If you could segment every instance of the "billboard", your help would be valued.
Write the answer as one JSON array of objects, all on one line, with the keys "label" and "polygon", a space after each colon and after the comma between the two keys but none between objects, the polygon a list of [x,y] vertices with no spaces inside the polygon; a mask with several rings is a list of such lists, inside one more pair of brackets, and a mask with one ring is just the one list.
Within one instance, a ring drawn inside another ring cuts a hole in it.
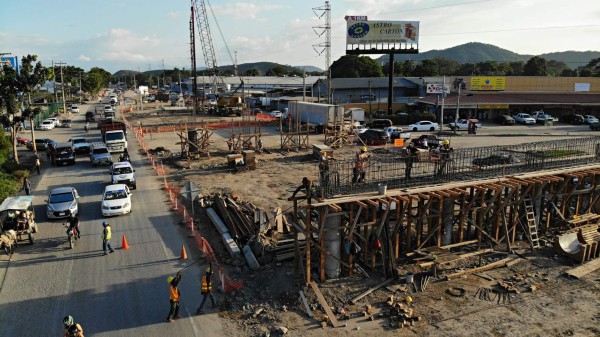
[{"label": "billboard", "polygon": [[347,44],[373,44],[388,43],[397,44],[401,43],[410,44],[418,44],[418,39],[419,21],[359,21],[347,20]]},{"label": "billboard", "polygon": [[450,92],[450,88],[449,84],[446,84],[445,86],[441,83],[429,83],[427,84],[426,93],[429,94],[440,94],[444,92],[445,92],[449,94]]},{"label": "billboard", "polygon": [[471,77],[470,86],[470,90],[475,91],[504,91],[506,86],[506,77],[491,77],[479,76],[475,76]]},{"label": "billboard", "polygon": [[16,56],[2,56],[0,59],[1,63],[3,67],[7,67],[15,69],[16,72],[19,73],[19,68],[18,57]]}]

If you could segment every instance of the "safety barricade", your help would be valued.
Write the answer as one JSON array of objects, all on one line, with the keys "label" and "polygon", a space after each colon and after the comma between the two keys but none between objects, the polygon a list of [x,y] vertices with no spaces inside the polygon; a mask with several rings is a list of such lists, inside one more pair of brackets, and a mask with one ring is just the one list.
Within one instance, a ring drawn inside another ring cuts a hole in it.
[{"label": "safety barricade", "polygon": [[216,269],[221,288],[225,292],[229,292],[241,288],[244,284],[239,280],[234,280],[227,276],[223,268],[218,262],[216,255],[208,242],[195,228],[194,220],[185,206],[179,202],[180,189],[169,184],[166,175],[166,171],[162,163],[157,163],[155,157],[151,154],[143,140],[145,131],[141,128],[132,128],[129,122],[121,115],[126,124],[134,133],[139,145],[143,149],[151,163],[153,168],[159,176],[163,176],[163,183],[165,191],[169,197],[168,206],[176,212],[194,238],[198,247],[206,258]]}]

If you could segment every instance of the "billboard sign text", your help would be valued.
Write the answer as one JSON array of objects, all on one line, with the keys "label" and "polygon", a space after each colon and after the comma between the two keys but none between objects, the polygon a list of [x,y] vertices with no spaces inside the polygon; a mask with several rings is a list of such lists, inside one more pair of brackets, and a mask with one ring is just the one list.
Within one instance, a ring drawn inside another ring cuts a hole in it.
[{"label": "billboard sign text", "polygon": [[475,76],[471,77],[470,90],[475,91],[504,91],[506,86],[506,77],[493,77]]},{"label": "billboard sign text", "polygon": [[3,68],[4,67],[13,68],[17,73],[19,72],[19,68],[18,57],[16,56],[2,56],[0,59]]},{"label": "billboard sign text", "polygon": [[429,83],[427,84],[426,93],[429,94],[440,94],[444,92],[444,91],[449,94],[450,92],[450,87],[447,83],[444,87],[444,85],[440,83]]},{"label": "billboard sign text", "polygon": [[368,44],[391,43],[396,44],[400,43],[413,44],[418,44],[418,39],[419,21],[357,21],[347,20],[347,44]]}]

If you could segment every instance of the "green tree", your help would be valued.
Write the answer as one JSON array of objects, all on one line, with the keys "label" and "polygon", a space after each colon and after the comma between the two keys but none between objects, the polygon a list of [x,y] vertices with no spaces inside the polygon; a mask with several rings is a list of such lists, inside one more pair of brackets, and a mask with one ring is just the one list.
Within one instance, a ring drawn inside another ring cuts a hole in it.
[{"label": "green tree", "polygon": [[345,55],[331,64],[331,78],[350,78],[373,77],[383,77],[383,73],[382,68],[377,61],[367,56],[349,55]]},{"label": "green tree", "polygon": [[478,64],[466,63],[465,63],[460,65],[459,69],[456,71],[455,75],[460,76],[476,76],[480,75],[479,69],[477,65]]},{"label": "green tree", "polygon": [[432,59],[432,60],[437,66],[437,74],[440,75],[444,75],[449,76],[453,74],[459,69],[460,65],[460,63],[451,59],[444,57],[437,57]]},{"label": "green tree", "polygon": [[13,149],[13,157],[16,163],[18,163],[18,154],[16,148],[15,125],[15,117],[20,109],[19,94],[22,89],[22,84],[16,72],[13,68],[3,67],[3,71],[0,75],[0,109],[3,113],[0,117],[0,121],[3,127],[10,129],[11,134],[10,134],[12,143],[14,144]]},{"label": "green tree", "polygon": [[485,76],[491,76],[498,75],[498,66],[497,62],[493,61],[485,61],[483,62],[479,62],[476,64],[479,71],[479,74]]},{"label": "green tree", "polygon": [[288,73],[289,72],[287,68],[281,65],[278,65],[268,70],[265,75],[268,76],[278,76],[276,77],[286,76]]},{"label": "green tree", "polygon": [[243,73],[243,76],[260,76],[260,71],[258,69],[254,68],[250,69],[249,69]]},{"label": "green tree", "polygon": [[425,77],[437,76],[438,74],[437,69],[437,65],[434,61],[430,60],[422,60],[420,64],[419,64],[415,67],[414,76]]},{"label": "green tree", "polygon": [[548,76],[548,69],[547,60],[539,56],[535,56],[528,60],[524,67],[523,72],[523,76]]},{"label": "green tree", "polygon": [[509,62],[510,71],[507,73],[506,74],[506,75],[511,76],[522,76],[524,72],[524,69],[525,63],[521,61],[516,61],[518,62]]},{"label": "green tree", "polygon": [[548,74],[548,75],[553,76],[558,76],[562,74],[564,70],[565,70],[569,69],[568,65],[565,62],[553,60],[548,60],[547,64]]},{"label": "green tree", "polygon": [[594,72],[589,68],[584,68],[579,71],[579,77],[594,77]]},{"label": "green tree", "polygon": [[402,75],[407,77],[414,76],[415,66],[415,65],[414,61],[410,60],[405,60],[404,62],[403,60],[401,67],[402,71]]},{"label": "green tree", "polygon": [[[28,55],[23,57],[21,61],[20,74],[21,89],[23,94],[27,99],[25,103],[26,116],[22,117],[33,119],[36,114],[32,108],[31,110],[31,95],[37,86],[44,84],[47,78],[49,78],[52,74],[49,69],[44,67],[41,62],[37,62],[37,55]],[[34,151],[38,151],[35,145],[35,132],[32,124],[31,131],[31,135],[34,148]],[[14,137],[13,141],[15,152],[16,154],[16,137]],[[18,164],[18,159],[15,154],[15,160]]]}]

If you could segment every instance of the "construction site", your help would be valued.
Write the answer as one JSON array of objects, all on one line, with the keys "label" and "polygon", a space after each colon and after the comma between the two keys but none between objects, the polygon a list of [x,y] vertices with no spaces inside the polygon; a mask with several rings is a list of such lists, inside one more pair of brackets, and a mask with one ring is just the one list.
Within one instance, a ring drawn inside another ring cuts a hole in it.
[{"label": "construction site", "polygon": [[[517,137],[457,135],[451,138],[452,152],[445,158],[432,151],[420,150],[417,161],[411,163],[410,179],[406,175],[407,162],[404,147],[383,146],[367,148],[370,155],[363,182],[353,183],[354,157],[362,145],[356,142],[334,149],[326,146],[326,135],[302,132],[295,128],[281,129],[279,120],[261,120],[249,117],[227,118],[164,115],[159,111],[128,112],[124,116],[140,136],[170,185],[183,188],[191,182],[200,192],[192,202],[181,194],[177,201],[193,214],[193,229],[206,239],[230,280],[222,284],[227,307],[220,313],[232,335],[261,336],[276,332],[292,335],[317,336],[325,334],[376,335],[399,332],[411,335],[598,335],[598,283],[600,224],[600,138],[583,134],[576,136],[553,135]],[[135,129],[138,118],[144,119],[144,128]],[[577,317],[565,318],[564,312],[577,312]],[[321,165],[325,153],[328,166]],[[483,146],[472,147],[474,139]]]}]

